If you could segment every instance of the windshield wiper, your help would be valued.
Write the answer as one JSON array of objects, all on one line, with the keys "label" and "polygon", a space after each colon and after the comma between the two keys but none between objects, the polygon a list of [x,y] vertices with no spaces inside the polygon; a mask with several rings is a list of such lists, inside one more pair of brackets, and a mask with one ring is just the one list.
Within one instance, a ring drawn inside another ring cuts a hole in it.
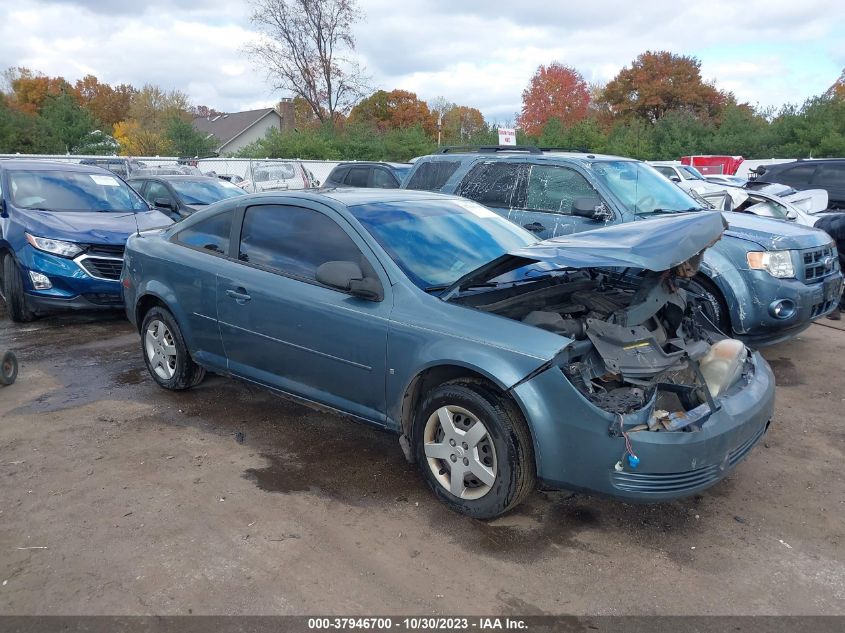
[{"label": "windshield wiper", "polygon": [[426,286],[423,289],[426,293],[441,292],[445,290],[450,287],[450,284],[443,284],[439,285]]},{"label": "windshield wiper", "polygon": [[646,215],[657,214],[671,214],[691,212],[704,210],[703,208],[697,207],[691,207],[691,208],[679,210],[675,209],[671,209],[657,208],[647,212],[642,213]]}]

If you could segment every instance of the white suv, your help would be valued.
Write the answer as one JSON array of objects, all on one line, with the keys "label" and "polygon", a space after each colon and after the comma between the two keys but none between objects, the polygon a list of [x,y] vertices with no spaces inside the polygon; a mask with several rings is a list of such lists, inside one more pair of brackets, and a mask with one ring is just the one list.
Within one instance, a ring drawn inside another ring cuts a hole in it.
[{"label": "white suv", "polygon": [[648,161],[649,164],[660,173],[674,182],[682,189],[688,192],[693,191],[700,194],[720,191],[724,191],[726,186],[711,182],[708,182],[700,172],[694,167],[682,164],[676,161]]}]

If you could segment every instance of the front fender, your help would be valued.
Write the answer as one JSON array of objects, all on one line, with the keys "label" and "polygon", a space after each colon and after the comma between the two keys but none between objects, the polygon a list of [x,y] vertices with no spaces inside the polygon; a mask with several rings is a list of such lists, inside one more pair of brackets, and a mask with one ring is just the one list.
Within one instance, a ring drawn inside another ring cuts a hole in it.
[{"label": "front fender", "polygon": [[[388,418],[399,426],[402,416],[404,398],[418,376],[432,368],[451,367],[463,369],[468,374],[474,374],[484,377],[503,391],[507,390],[548,360],[495,346],[453,336],[441,336],[434,340],[412,327],[392,328],[389,335],[387,388]],[[550,359],[558,350],[554,349],[550,351]]]},{"label": "front fender", "polygon": [[711,281],[721,293],[727,305],[732,328],[736,334],[746,334],[756,320],[754,314],[756,309],[754,303],[754,295],[750,287],[746,276],[723,250],[718,248],[722,244],[720,242],[706,251],[701,266],[701,273]]}]

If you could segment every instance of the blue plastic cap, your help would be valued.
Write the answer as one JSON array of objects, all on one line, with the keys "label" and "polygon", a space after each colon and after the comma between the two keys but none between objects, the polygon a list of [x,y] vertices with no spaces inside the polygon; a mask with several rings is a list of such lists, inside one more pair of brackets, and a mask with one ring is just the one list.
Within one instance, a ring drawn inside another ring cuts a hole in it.
[{"label": "blue plastic cap", "polygon": [[627,456],[627,460],[629,465],[632,469],[636,469],[640,462],[640,460],[636,455],[632,454],[628,454]]}]

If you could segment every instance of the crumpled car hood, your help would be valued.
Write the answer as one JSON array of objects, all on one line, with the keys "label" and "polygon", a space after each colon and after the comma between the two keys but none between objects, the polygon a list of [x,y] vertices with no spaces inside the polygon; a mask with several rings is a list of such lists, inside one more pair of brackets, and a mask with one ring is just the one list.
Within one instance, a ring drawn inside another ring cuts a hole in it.
[{"label": "crumpled car hood", "polygon": [[608,267],[628,267],[644,269],[658,272],[670,269],[686,261],[713,244],[720,238],[727,225],[721,214],[695,212],[655,218],[645,223],[630,222],[553,238],[509,252],[510,255],[539,261],[552,260],[573,268]]},{"label": "crumpled car hood", "polygon": [[659,217],[643,222],[630,222],[553,238],[511,251],[462,277],[440,296],[447,301],[462,288],[485,282],[535,262],[549,262],[559,267],[578,268],[636,268],[658,272],[671,269],[687,261],[716,242],[726,229],[727,224],[720,213],[696,212]]}]

